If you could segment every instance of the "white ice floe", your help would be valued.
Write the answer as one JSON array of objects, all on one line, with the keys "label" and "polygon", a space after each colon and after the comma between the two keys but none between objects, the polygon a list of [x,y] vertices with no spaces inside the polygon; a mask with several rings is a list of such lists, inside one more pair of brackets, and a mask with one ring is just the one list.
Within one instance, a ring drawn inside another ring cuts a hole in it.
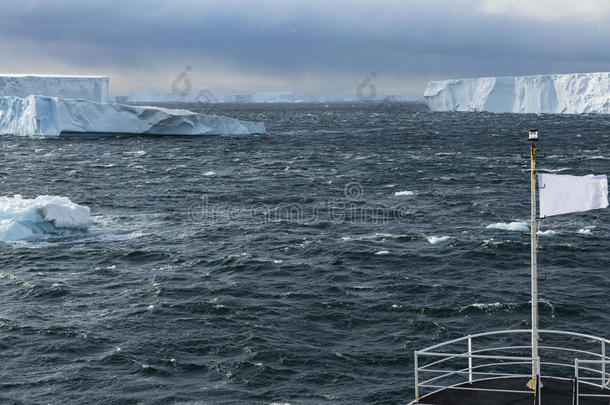
[{"label": "white ice floe", "polygon": [[158,135],[232,135],[265,134],[265,125],[261,122],[242,121],[225,117],[200,114],[185,110],[168,109],[157,107],[133,106],[118,104],[103,104],[84,100],[60,99],[52,97],[30,96],[24,98],[12,97],[0,97],[0,134],[37,137],[55,137],[72,134],[145,134]]},{"label": "white ice floe", "polygon": [[516,77],[493,77],[435,81],[429,82],[424,96],[428,105],[432,111],[480,111],[518,113],[559,113],[572,114],[591,113],[606,114],[610,113],[610,72],[586,73],[539,75]]},{"label": "white ice floe", "polygon": [[383,250],[379,251],[373,254],[378,255],[388,255],[390,252],[386,250]]},{"label": "white ice floe", "polygon": [[407,191],[399,191],[394,193],[395,196],[413,196],[415,192],[406,190]]},{"label": "white ice floe", "polygon": [[8,241],[25,240],[48,235],[56,235],[76,231],[86,231],[92,223],[89,207],[76,204],[66,197],[52,196],[39,196],[34,199],[26,199],[19,195],[13,197],[0,197],[0,240]]},{"label": "white ice floe", "polygon": [[486,229],[492,229],[510,231],[520,231],[524,232],[529,231],[529,225],[527,222],[515,221],[517,222],[501,223],[503,222],[491,224],[486,226]]},{"label": "white ice floe", "polygon": [[592,230],[596,227],[594,226],[590,226],[588,227],[582,228],[577,231],[578,234],[587,235],[592,235]]},{"label": "white ice floe", "polygon": [[104,76],[74,76],[52,75],[28,75],[0,74],[0,97],[11,96],[24,98],[33,95],[45,96],[72,99],[81,99],[99,103],[106,103],[108,100],[108,94],[109,78]]},{"label": "white ice floe", "polygon": [[428,238],[427,236],[427,241],[431,244],[435,245],[436,244],[447,242],[450,238],[449,236],[429,236]]}]

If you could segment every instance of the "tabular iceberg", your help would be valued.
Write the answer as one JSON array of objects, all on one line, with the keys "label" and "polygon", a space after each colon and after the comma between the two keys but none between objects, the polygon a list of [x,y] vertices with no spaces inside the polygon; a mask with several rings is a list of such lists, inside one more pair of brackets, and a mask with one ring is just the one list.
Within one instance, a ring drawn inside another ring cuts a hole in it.
[{"label": "tabular iceberg", "polygon": [[133,106],[118,104],[102,104],[84,100],[60,99],[51,97],[29,96],[25,98],[13,97],[0,97],[0,134],[40,137],[57,137],[61,135],[93,133],[102,134],[142,134],[165,135],[232,135],[265,134],[265,125],[261,122],[242,121],[225,117],[200,114],[185,110],[169,109],[157,107]]},{"label": "tabular iceberg", "polygon": [[19,194],[13,197],[0,197],[0,240],[7,241],[25,240],[48,235],[59,235],[76,231],[86,231],[92,223],[89,207],[76,204],[65,197],[51,196],[40,196],[35,199],[24,199]]},{"label": "tabular iceberg", "polygon": [[26,97],[30,95],[37,95],[70,99],[82,99],[100,103],[106,103],[108,96],[109,78],[104,76],[72,76],[50,75],[12,75],[0,74],[0,96],[7,96]]},{"label": "tabular iceberg", "polygon": [[481,78],[435,81],[429,82],[424,97],[431,111],[486,111],[493,112],[578,114],[587,113],[610,114],[610,72],[603,73],[584,73],[543,75],[516,77]]},{"label": "tabular iceberg", "polygon": [[148,92],[131,92],[127,98],[127,101],[131,103],[215,103],[220,101],[211,93],[207,92],[182,94],[178,93]]}]

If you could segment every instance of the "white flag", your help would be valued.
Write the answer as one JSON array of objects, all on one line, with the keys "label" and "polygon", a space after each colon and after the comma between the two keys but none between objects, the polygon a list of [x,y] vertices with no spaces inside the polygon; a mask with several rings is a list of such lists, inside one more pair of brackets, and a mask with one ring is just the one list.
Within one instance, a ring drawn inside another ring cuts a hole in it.
[{"label": "white flag", "polygon": [[593,175],[581,176],[546,174],[538,174],[539,185],[540,217],[545,217],[575,212],[579,212],[608,207],[608,184],[606,175]]}]

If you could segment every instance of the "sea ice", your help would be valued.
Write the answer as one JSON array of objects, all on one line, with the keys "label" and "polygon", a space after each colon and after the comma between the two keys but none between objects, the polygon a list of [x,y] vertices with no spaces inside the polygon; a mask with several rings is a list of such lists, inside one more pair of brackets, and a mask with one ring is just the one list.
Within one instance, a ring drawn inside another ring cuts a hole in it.
[{"label": "sea ice", "polygon": [[517,222],[501,223],[503,222],[491,224],[486,226],[486,229],[492,229],[509,231],[513,231],[528,232],[530,228],[528,222],[515,221]]},{"label": "sea ice", "polygon": [[399,191],[394,193],[395,196],[413,196],[414,194],[414,192],[412,191],[408,191],[408,190],[406,191]]},{"label": "sea ice", "polygon": [[86,231],[92,223],[89,207],[76,204],[65,197],[53,196],[39,196],[34,199],[25,199],[20,194],[13,197],[0,197],[0,240],[8,241],[25,240],[47,235],[60,234],[72,231]]},{"label": "sea ice", "polygon": [[433,245],[442,243],[446,242],[451,238],[448,236],[428,236],[427,239],[428,242]]}]

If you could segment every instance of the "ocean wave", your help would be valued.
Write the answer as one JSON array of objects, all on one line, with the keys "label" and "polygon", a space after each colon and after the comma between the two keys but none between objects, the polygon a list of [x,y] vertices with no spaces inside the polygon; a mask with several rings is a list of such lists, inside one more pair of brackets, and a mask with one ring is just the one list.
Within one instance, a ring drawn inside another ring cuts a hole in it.
[{"label": "ocean wave", "polygon": [[377,232],[377,233],[365,235],[344,235],[339,239],[343,242],[359,241],[370,240],[380,240],[382,241],[388,239],[397,239],[410,238],[410,235],[404,234],[399,234],[381,233]]},{"label": "ocean wave", "polygon": [[66,197],[54,196],[39,196],[34,199],[24,199],[20,194],[13,197],[0,197],[0,241],[11,241],[28,240],[50,235],[60,235],[77,231],[86,231],[92,223],[89,207],[76,204]]},{"label": "ocean wave", "polygon": [[509,311],[516,308],[520,305],[516,303],[504,303],[497,302],[493,303],[474,303],[460,308],[459,313],[461,313],[470,310],[479,310],[486,311],[494,310],[499,311],[497,310]]},{"label": "ocean wave", "polygon": [[553,173],[560,172],[567,170],[570,170],[570,168],[559,168],[557,169],[538,169],[538,171],[543,172]]}]

